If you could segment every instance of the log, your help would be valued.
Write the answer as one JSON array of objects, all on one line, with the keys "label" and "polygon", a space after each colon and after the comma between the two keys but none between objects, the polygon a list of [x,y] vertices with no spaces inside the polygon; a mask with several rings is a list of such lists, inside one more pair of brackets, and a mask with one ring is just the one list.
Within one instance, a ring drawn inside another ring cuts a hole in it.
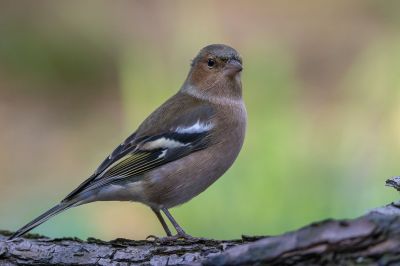
[{"label": "log", "polygon": [[[180,240],[169,242],[165,241],[116,239],[108,242],[92,238],[83,241],[77,238],[67,238],[51,239],[37,234],[29,234],[24,237],[11,241],[5,241],[12,232],[0,231],[0,265],[309,265],[400,265],[400,201],[377,208],[358,218],[349,220],[335,220],[331,219],[313,223],[297,230],[276,236],[245,236],[237,240],[222,240],[204,239]],[[396,177],[387,181],[387,185],[400,190],[400,178]]]}]

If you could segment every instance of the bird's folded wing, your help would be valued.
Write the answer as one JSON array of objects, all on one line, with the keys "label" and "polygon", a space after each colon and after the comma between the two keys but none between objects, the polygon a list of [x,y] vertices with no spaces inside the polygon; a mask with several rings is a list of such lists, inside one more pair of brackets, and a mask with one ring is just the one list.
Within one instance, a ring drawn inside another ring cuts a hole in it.
[{"label": "bird's folded wing", "polygon": [[114,151],[111,155],[111,159],[113,156],[117,159],[110,164],[104,164],[104,169],[96,176],[88,179],[66,197],[63,201],[66,201],[74,197],[78,194],[100,188],[127,178],[135,182],[135,178],[140,179],[142,174],[167,163],[176,160],[196,151],[206,148],[210,144],[211,128],[209,130],[199,131],[191,131],[179,130],[167,132],[156,136],[145,137],[137,144],[130,147],[125,143],[124,148],[119,148],[119,154]]},{"label": "bird's folded wing", "polygon": [[[140,179],[140,175],[155,168],[172,161],[176,160],[193,152],[207,147],[210,143],[210,139],[213,132],[214,126],[212,122],[215,114],[213,107],[183,95],[177,94],[165,103],[149,116],[141,125],[136,132],[131,135],[110,154],[100,165],[91,177],[90,177],[80,185],[65,198],[63,202],[67,201],[75,197],[80,193],[102,187],[129,177],[133,181],[134,177]],[[181,102],[177,105],[173,102]]]}]

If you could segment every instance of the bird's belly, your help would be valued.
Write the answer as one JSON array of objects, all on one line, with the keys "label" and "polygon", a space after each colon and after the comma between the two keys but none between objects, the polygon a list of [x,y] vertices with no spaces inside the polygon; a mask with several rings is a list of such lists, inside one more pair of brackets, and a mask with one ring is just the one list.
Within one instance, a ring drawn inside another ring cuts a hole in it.
[{"label": "bird's belly", "polygon": [[[223,152],[224,156],[210,156],[213,152],[210,150],[205,150],[199,151],[152,171],[145,175],[144,188],[146,192],[143,203],[158,208],[164,207],[170,208],[188,201],[202,192],[218,179],[232,164],[239,152],[240,147],[237,147],[235,151],[230,150],[228,154]],[[222,147],[213,147],[219,149]],[[220,153],[213,153],[216,154],[222,154]]]}]

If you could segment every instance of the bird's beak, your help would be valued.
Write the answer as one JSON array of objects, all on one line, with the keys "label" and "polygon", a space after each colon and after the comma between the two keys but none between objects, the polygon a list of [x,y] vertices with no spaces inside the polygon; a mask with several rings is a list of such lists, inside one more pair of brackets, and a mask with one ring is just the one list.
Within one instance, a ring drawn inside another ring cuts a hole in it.
[{"label": "bird's beak", "polygon": [[227,74],[235,74],[241,72],[243,69],[242,65],[239,61],[234,59],[230,59],[227,63],[225,67],[225,70]]}]

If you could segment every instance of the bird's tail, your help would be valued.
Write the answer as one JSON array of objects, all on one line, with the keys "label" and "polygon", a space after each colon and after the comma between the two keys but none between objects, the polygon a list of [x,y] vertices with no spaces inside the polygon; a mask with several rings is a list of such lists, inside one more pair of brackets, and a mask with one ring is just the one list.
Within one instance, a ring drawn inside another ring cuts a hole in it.
[{"label": "bird's tail", "polygon": [[60,203],[44,213],[18,230],[11,236],[7,240],[11,240],[20,236],[21,236],[36,227],[43,223],[52,217],[62,212],[63,211],[68,209],[74,206],[78,202],[74,201],[70,201],[68,202],[64,202]]}]

